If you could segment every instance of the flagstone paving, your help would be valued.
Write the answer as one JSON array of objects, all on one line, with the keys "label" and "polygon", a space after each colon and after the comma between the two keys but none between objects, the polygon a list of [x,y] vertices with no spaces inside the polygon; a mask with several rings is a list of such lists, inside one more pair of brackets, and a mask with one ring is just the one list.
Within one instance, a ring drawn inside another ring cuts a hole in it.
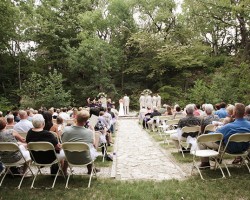
[{"label": "flagstone paving", "polygon": [[120,180],[157,180],[182,179],[186,178],[186,173],[172,160],[170,154],[168,154],[150,137],[146,131],[141,128],[138,123],[138,120],[134,119],[125,118],[121,118],[119,121],[118,131],[116,132],[116,136],[114,148],[114,159],[112,168],[111,173],[111,177]]}]

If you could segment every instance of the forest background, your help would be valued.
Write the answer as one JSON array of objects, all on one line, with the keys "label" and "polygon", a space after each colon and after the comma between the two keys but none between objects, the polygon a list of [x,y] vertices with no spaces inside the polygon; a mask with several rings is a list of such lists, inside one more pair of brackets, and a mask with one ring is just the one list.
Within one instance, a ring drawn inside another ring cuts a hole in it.
[{"label": "forest background", "polygon": [[250,90],[250,0],[183,0],[181,4],[173,0],[8,0],[0,0],[0,110],[8,110],[14,107],[30,107],[37,108],[41,106],[54,107],[69,106],[85,106],[87,97],[96,97],[100,92],[104,92],[116,102],[126,93],[130,96],[132,108],[138,109],[138,100],[141,92],[146,88],[162,95],[162,102],[171,104],[178,103],[182,106],[187,103],[216,103],[223,101],[230,103],[240,102],[249,104]]}]

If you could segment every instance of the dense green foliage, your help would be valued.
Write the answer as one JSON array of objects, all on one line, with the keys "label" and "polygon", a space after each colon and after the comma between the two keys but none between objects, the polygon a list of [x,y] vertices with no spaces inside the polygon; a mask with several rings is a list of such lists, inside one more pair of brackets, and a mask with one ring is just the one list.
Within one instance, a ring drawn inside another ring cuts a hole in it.
[{"label": "dense green foliage", "polygon": [[[223,100],[229,103],[240,102],[249,104],[250,88],[250,0],[184,0],[181,6],[183,12],[177,12],[178,4],[173,0],[97,0],[45,0],[41,1],[27,0],[1,0],[0,5],[0,92],[1,104],[0,110],[6,110],[9,104],[20,106],[53,106],[72,105],[81,106],[85,104],[88,97],[94,97],[100,92],[104,92],[116,101],[126,93],[131,97],[133,107],[138,109],[138,98],[143,89],[148,88],[162,96],[163,102],[185,104],[189,102],[198,103],[216,103]],[[52,75],[55,69],[59,80],[58,85],[53,81]],[[26,86],[31,80],[33,84]]]}]

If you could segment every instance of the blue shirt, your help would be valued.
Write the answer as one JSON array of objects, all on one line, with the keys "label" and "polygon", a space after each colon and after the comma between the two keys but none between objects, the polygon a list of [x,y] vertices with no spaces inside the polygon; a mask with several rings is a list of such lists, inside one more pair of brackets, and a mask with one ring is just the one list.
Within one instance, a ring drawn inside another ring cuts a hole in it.
[{"label": "blue shirt", "polygon": [[227,114],[226,108],[221,108],[221,109],[215,112],[214,114],[219,116],[219,118],[223,118],[227,117],[228,113]]},{"label": "blue shirt", "polygon": [[[236,119],[234,122],[227,124],[224,126],[216,130],[217,133],[222,133],[224,137],[223,138],[223,143],[225,144],[227,143],[230,136],[236,133],[250,133],[250,122],[245,119],[241,118],[242,119]],[[243,142],[239,143],[233,142],[228,143],[227,152],[232,153],[240,153],[247,150],[249,147],[249,142]]]}]

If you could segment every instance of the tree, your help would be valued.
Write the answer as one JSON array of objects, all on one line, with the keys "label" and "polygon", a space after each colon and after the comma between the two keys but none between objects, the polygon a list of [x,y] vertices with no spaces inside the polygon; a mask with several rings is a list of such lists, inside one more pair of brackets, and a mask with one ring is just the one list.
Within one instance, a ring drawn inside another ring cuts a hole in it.
[{"label": "tree", "polygon": [[70,91],[65,91],[62,84],[63,82],[62,74],[57,72],[55,69],[53,73],[49,72],[49,73],[48,77],[35,73],[32,73],[31,77],[24,81],[23,88],[17,92],[21,95],[21,106],[26,107],[31,107],[38,108],[42,106],[49,107],[56,107],[67,106],[71,104],[71,96]]}]

